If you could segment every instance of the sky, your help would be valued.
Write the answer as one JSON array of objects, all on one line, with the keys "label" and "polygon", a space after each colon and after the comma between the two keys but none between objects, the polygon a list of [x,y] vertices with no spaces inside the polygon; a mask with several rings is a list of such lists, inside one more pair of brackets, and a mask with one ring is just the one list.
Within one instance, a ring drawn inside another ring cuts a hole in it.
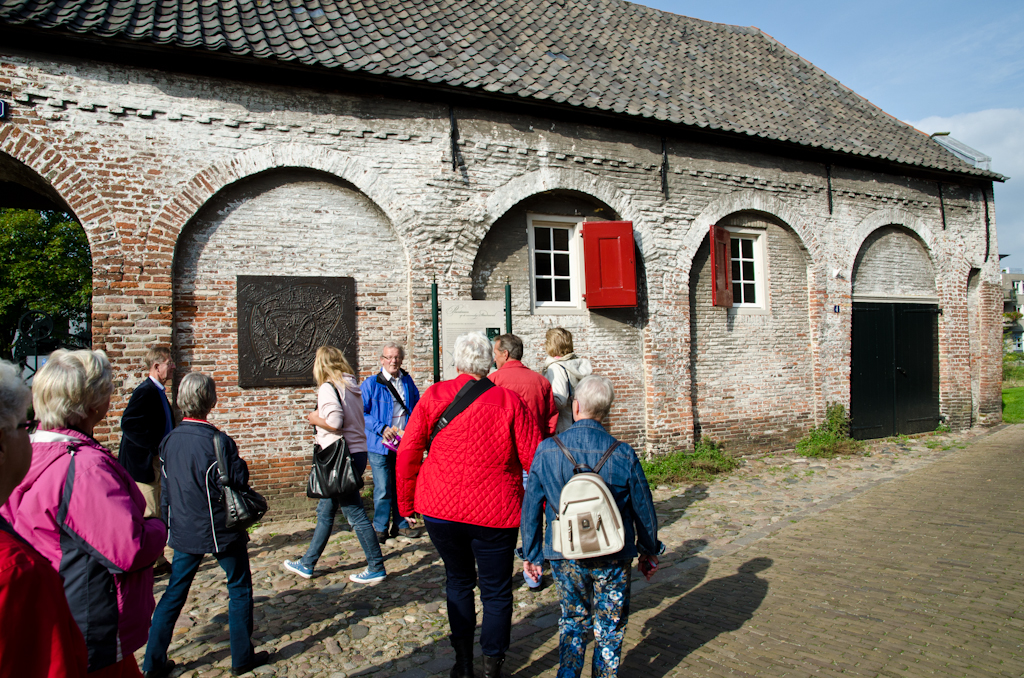
[{"label": "sky", "polygon": [[863,0],[852,2],[735,0],[713,3],[688,0],[644,0],[640,4],[700,19],[759,28],[888,113],[927,133],[944,132],[992,157],[991,169],[1012,179],[994,186],[999,253],[1010,255],[1001,266],[1024,269],[1024,2],[1003,0],[954,1],[950,0]]}]

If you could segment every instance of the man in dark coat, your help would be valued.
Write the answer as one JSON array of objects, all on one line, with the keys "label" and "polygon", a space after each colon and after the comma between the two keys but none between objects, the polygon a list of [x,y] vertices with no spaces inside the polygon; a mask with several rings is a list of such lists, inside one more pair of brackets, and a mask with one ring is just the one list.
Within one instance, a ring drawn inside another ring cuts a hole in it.
[{"label": "man in dark coat", "polygon": [[147,353],[148,376],[134,391],[125,409],[121,420],[122,436],[118,460],[135,481],[146,500],[146,517],[160,517],[159,445],[165,435],[171,431],[174,424],[164,385],[175,368],[170,351],[166,346],[154,346]]}]

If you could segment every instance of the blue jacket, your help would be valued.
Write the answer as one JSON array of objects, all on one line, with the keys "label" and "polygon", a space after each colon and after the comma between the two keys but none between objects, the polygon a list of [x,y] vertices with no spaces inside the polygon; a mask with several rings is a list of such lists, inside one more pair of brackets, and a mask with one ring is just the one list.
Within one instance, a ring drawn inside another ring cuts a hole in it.
[{"label": "blue jacket", "polygon": [[[537,564],[545,560],[562,560],[562,554],[552,549],[552,525],[563,485],[573,476],[573,467],[552,439],[547,439],[538,446],[528,478],[521,519],[521,531],[525,560]],[[623,520],[626,546],[618,554],[602,557],[609,560],[625,560],[634,558],[639,552],[655,555],[662,549],[657,537],[658,525],[651,492],[637,455],[629,445],[622,442],[598,473],[614,496]],[[615,439],[595,420],[579,420],[558,436],[577,462],[594,467]],[[544,529],[542,510],[546,516],[548,529]]]},{"label": "blue jacket", "polygon": [[231,438],[211,425],[186,420],[165,437],[159,447],[162,466],[162,513],[168,528],[168,545],[175,550],[191,554],[220,553],[237,540],[248,541],[246,530],[229,529],[225,527],[225,512],[214,446],[214,436],[221,435],[231,487],[243,488],[248,485],[248,470],[246,462],[239,457],[236,444]]},{"label": "blue jacket", "polygon": [[[394,399],[389,389],[384,385],[376,381],[379,371],[365,380],[361,385],[368,453],[386,455],[390,452],[383,444],[382,434],[385,428],[391,426],[394,408]],[[411,377],[403,369],[402,373],[402,382],[408,394],[406,403],[410,416],[420,397],[419,392]]]}]

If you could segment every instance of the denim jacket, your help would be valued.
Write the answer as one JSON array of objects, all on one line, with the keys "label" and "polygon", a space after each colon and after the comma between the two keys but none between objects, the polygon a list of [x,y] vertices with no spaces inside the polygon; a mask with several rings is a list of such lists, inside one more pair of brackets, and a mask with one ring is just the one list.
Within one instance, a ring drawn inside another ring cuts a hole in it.
[{"label": "denim jacket", "polygon": [[[552,525],[563,485],[573,476],[573,467],[551,438],[538,445],[528,478],[521,519],[521,531],[525,560],[537,564],[545,560],[562,560],[562,554],[552,549]],[[636,453],[629,445],[621,443],[600,471],[600,475],[614,496],[622,517],[625,533],[625,547],[617,554],[605,557],[610,560],[628,560],[640,553],[658,554],[661,548],[657,535],[658,525],[650,489]],[[594,467],[615,439],[595,420],[586,419],[578,421],[558,436],[577,462]],[[544,529],[541,513],[545,500],[547,529]]]}]

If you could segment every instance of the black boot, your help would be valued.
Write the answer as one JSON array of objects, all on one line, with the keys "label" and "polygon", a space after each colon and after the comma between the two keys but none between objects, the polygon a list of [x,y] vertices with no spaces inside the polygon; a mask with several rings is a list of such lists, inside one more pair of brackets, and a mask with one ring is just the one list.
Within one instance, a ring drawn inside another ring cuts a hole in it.
[{"label": "black boot", "polygon": [[474,640],[472,636],[465,638],[460,638],[453,636],[448,637],[455,652],[455,664],[452,669],[450,674],[451,678],[475,678],[474,672],[473,659]]},{"label": "black boot", "polygon": [[501,667],[505,660],[504,655],[493,657],[484,655],[484,678],[501,678]]}]

